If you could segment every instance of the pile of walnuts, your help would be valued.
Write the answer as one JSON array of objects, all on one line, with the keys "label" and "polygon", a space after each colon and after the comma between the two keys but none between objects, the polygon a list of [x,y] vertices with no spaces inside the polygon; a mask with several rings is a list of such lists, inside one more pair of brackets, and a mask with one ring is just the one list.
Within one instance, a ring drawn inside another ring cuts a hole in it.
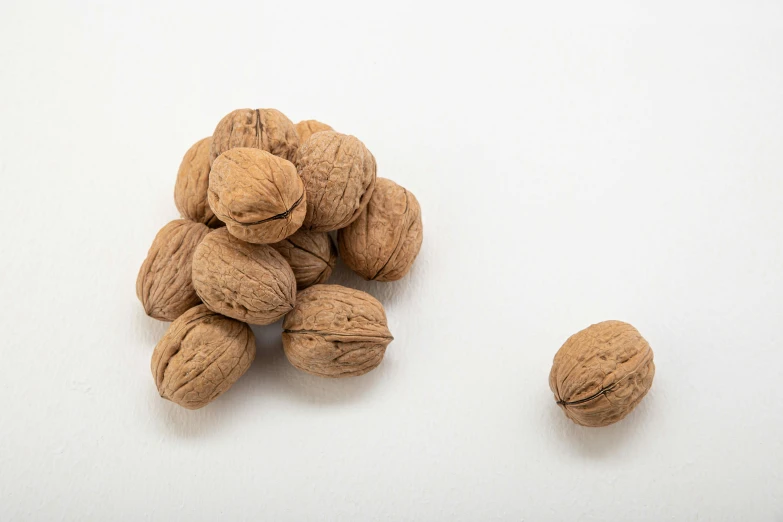
[{"label": "pile of walnuts", "polygon": [[173,323],[155,348],[150,366],[160,396],[189,409],[201,408],[231,387],[249,368],[255,356],[255,338],[248,324],[267,325],[284,318],[282,340],[287,359],[298,369],[321,377],[362,376],[379,365],[392,338],[382,304],[367,293],[337,285],[324,284],[335,266],[338,250],[329,234],[335,231],[340,255],[347,266],[367,280],[396,281],[408,273],[423,243],[420,205],[412,193],[388,179],[376,178],[376,159],[361,141],[311,119],[295,124],[275,109],[239,109],[228,114],[218,124],[213,135],[194,144],[182,159],[175,186],[175,204],[182,217],[167,224],[157,234],[137,277],[136,292],[148,316]]}]

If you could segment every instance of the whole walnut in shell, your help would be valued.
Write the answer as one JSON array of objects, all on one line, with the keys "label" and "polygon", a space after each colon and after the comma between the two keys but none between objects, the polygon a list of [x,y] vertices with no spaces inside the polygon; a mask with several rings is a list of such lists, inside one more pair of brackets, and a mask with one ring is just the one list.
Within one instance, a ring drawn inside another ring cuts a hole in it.
[{"label": "whole walnut in shell", "polygon": [[296,124],[296,131],[300,140],[300,145],[309,139],[311,135],[317,132],[334,130],[328,125],[315,120],[303,120]]},{"label": "whole walnut in shell", "polygon": [[556,354],[549,378],[550,389],[554,392],[556,401],[568,418],[580,425],[591,427],[601,427],[619,421],[632,411],[650,389],[655,371],[652,350],[647,342],[632,325],[618,321],[606,321],[591,326],[571,336]]},{"label": "whole walnut in shell", "polygon": [[273,323],[292,310],[296,295],[296,283],[293,272],[283,257],[270,246],[247,243],[234,237],[224,227],[209,233],[196,248],[193,260],[192,273],[193,285],[198,295],[207,307],[216,312],[252,324],[263,325]]},{"label": "whole walnut in shell", "polygon": [[209,181],[208,202],[216,216],[225,223],[230,233],[243,240],[255,243],[270,243],[279,241],[294,233],[301,225],[306,213],[306,197],[303,183],[292,163],[262,150],[250,148],[234,148],[220,155],[213,163]]},{"label": "whole walnut in shell", "polygon": [[360,291],[336,285],[319,284],[309,287],[298,294],[296,306],[286,317],[283,324],[283,345],[286,356],[294,367],[311,374],[326,377],[342,377],[362,375],[377,367],[383,359],[387,345],[393,340],[382,305],[370,295]]},{"label": "whole walnut in shell", "polygon": [[314,232],[301,229],[282,241],[269,245],[281,254],[292,268],[297,284],[297,289],[301,290],[312,285],[325,282],[330,276],[337,260],[337,252],[334,244],[328,234],[321,232]]},{"label": "whole walnut in shell", "polygon": [[312,135],[299,149],[296,159],[297,169],[304,182],[307,195],[307,211],[302,228],[325,232],[341,229],[354,221],[366,206],[372,194],[376,179],[376,163],[372,154],[357,138],[332,131],[323,131]]},{"label": "whole walnut in shell", "polygon": [[274,109],[239,109],[233,111],[224,117],[218,124],[213,134],[213,141],[211,145],[210,164],[221,154],[230,149],[238,147],[250,147],[263,150],[293,162],[299,143],[299,138],[293,123],[282,113]]},{"label": "whole walnut in shell", "polygon": [[196,142],[186,153],[180,165],[176,181],[174,194],[175,204],[182,217],[201,223],[213,228],[222,226],[222,222],[215,216],[208,204],[207,197],[210,169],[210,148],[212,140],[211,136]]},{"label": "whole walnut in shell", "polygon": [[421,211],[418,201],[412,193],[388,179],[378,178],[371,198],[366,208],[355,221],[338,233],[338,242],[342,258],[350,268],[367,280],[392,281],[400,279],[408,272],[420,250],[423,238]]},{"label": "whole walnut in shell", "polygon": [[201,408],[229,389],[247,370],[254,359],[256,351],[254,334],[248,325],[213,312],[203,305],[199,305],[185,312],[181,317],[174,321],[155,348],[152,356],[151,369],[160,396],[188,409]]},{"label": "whole walnut in shell", "polygon": [[169,222],[158,232],[138,273],[136,284],[137,296],[143,305],[147,315],[159,320],[172,321],[190,308],[198,304],[200,300],[193,287],[191,279],[191,266],[194,253],[197,246],[210,230],[206,225],[182,219]]}]

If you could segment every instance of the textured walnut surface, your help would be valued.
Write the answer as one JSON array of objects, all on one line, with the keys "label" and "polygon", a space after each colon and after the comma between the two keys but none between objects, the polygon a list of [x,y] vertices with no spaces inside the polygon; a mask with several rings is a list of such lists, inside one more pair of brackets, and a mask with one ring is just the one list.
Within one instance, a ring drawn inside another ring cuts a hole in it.
[{"label": "textured walnut surface", "polygon": [[306,229],[325,232],[342,228],[354,221],[366,206],[372,194],[376,178],[376,164],[373,155],[357,138],[332,131],[324,131],[312,135],[299,149],[296,160],[297,169],[305,184],[307,195],[307,212],[303,224]]},{"label": "textured walnut surface", "polygon": [[316,120],[303,120],[296,124],[296,131],[300,140],[300,144],[305,142],[313,134],[317,132],[333,130],[331,126],[320,122]]},{"label": "textured walnut surface", "polygon": [[174,197],[176,206],[182,217],[201,223],[214,228],[223,225],[214,214],[208,204],[207,197],[210,169],[210,149],[212,140],[211,136],[196,142],[186,153],[180,165],[175,185]]},{"label": "textured walnut surface", "polygon": [[243,240],[255,243],[270,243],[279,241],[294,233],[301,225],[306,213],[306,197],[303,183],[292,163],[262,150],[250,148],[234,148],[223,153],[214,161],[209,179],[208,202],[217,217],[225,223],[230,233]]},{"label": "textured walnut surface", "polygon": [[225,317],[210,310],[203,304],[190,309],[172,323],[154,350],[151,363],[151,370],[160,396],[189,409],[200,409],[231,387],[250,367],[256,352],[254,334],[247,324]]},{"label": "textured walnut surface", "polygon": [[378,366],[382,360],[387,346],[393,338],[388,328],[385,312],[380,302],[368,294],[361,291],[340,286],[319,284],[308,288],[298,294],[296,306],[286,317],[283,324],[283,344],[286,356],[296,368],[315,375],[327,377],[341,377],[362,375]]},{"label": "textured walnut surface", "polygon": [[146,314],[158,320],[172,321],[187,310],[200,302],[191,281],[191,266],[194,253],[197,246],[210,230],[206,225],[182,219],[169,222],[158,232],[138,273],[136,285],[136,294],[144,307]]},{"label": "textured walnut surface", "polygon": [[248,323],[261,325],[273,323],[281,318],[293,308],[296,295],[296,283],[293,272],[283,257],[270,246],[247,243],[234,237],[224,227],[208,233],[196,249],[193,260],[193,285],[198,295],[211,310]]},{"label": "textured walnut surface", "polygon": [[281,254],[292,268],[297,284],[297,289],[301,290],[311,285],[325,282],[330,276],[337,260],[337,251],[333,242],[327,233],[304,230],[300,230],[282,241],[270,245]]},{"label": "textured walnut surface", "polygon": [[632,325],[618,321],[605,321],[591,326],[571,336],[555,355],[549,381],[557,403],[571,420],[581,425],[593,427],[605,426],[621,420],[641,401],[651,386],[655,371],[652,350],[647,342]]},{"label": "textured walnut surface", "polygon": [[341,255],[346,264],[353,270],[367,280],[392,281],[402,278],[410,269],[421,248],[423,233],[420,205],[414,195],[399,185],[388,179],[378,178],[371,198],[366,208],[353,223],[339,231],[338,239]]},{"label": "textured walnut surface", "polygon": [[238,109],[225,116],[218,124],[213,134],[213,139],[210,152],[210,163],[214,161],[219,155],[230,149],[238,147],[249,147],[263,150],[293,162],[299,144],[299,140],[294,124],[282,113],[274,109]]}]

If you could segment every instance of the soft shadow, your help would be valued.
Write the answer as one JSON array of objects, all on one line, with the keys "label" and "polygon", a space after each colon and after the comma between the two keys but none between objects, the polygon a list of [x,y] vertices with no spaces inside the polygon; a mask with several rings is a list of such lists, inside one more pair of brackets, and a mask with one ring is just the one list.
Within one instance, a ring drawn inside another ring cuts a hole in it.
[{"label": "soft shadow", "polygon": [[148,316],[144,313],[143,308],[137,301],[131,321],[129,326],[137,344],[147,349],[154,348],[167,330],[171,323],[155,319]]},{"label": "soft shadow", "polygon": [[607,456],[621,451],[629,445],[644,444],[645,432],[649,432],[653,419],[651,414],[654,404],[654,397],[653,393],[649,393],[634,410],[622,420],[609,426],[597,428],[585,427],[576,424],[566,417],[562,410],[558,407],[549,408],[549,420],[554,428],[553,432],[567,450],[575,452],[584,457],[596,459],[601,459]]}]

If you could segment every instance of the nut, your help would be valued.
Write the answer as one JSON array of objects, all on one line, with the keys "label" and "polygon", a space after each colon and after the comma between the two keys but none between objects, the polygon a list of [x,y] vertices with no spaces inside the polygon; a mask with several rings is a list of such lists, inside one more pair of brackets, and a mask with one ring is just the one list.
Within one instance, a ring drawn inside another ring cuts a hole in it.
[{"label": "nut", "polygon": [[229,389],[247,370],[254,359],[256,350],[254,334],[247,324],[228,318],[211,311],[205,305],[198,305],[185,312],[181,317],[174,321],[155,348],[152,356],[151,369],[160,396],[188,409],[199,409]]},{"label": "nut", "polygon": [[385,313],[381,304],[367,293],[337,285],[320,284],[307,288],[298,294],[296,306],[286,317],[283,324],[283,345],[286,356],[294,367],[311,374],[326,377],[342,377],[362,375],[377,367],[382,360],[387,346],[393,339],[387,325]]},{"label": "nut", "polygon": [[136,284],[136,293],[144,308],[147,315],[163,321],[172,321],[187,310],[200,302],[191,282],[191,267],[194,251],[201,240],[208,234],[210,229],[206,225],[186,220],[180,219],[169,222],[158,232],[138,273]]},{"label": "nut", "polygon": [[210,170],[210,148],[212,140],[211,136],[196,142],[186,153],[180,165],[175,186],[174,196],[176,206],[182,217],[201,223],[213,228],[222,226],[222,222],[213,213],[207,202],[207,193]]},{"label": "nut", "polygon": [[423,236],[421,213],[419,203],[413,194],[389,179],[377,178],[375,189],[366,208],[355,221],[338,233],[338,241],[341,254],[347,266],[367,280],[392,281],[400,279],[408,272],[421,248]]},{"label": "nut", "polygon": [[570,419],[580,425],[592,427],[606,426],[620,420],[633,410],[650,389],[655,371],[652,350],[647,342],[632,325],[618,321],[607,321],[590,326],[570,337],[555,356],[549,379],[550,388],[554,393],[556,402]]},{"label": "nut", "polygon": [[296,124],[296,131],[299,137],[300,145],[309,139],[311,135],[317,132],[333,130],[331,126],[314,120],[303,120]]},{"label": "nut", "polygon": [[234,148],[220,155],[213,164],[209,182],[208,201],[215,215],[225,223],[230,233],[245,241],[256,243],[270,243],[280,241],[295,232],[301,225],[306,213],[306,198],[303,183],[292,163],[262,150],[251,148]]},{"label": "nut", "polygon": [[302,229],[280,242],[269,245],[281,254],[292,268],[297,284],[297,289],[302,290],[312,285],[325,282],[329,278],[336,263],[337,253],[335,246],[328,234],[320,232],[314,232]]},{"label": "nut", "polygon": [[296,159],[297,169],[305,184],[305,188],[308,195],[307,213],[303,223],[303,228],[317,231],[326,232],[343,228],[355,220],[367,204],[373,191],[376,178],[376,164],[373,155],[357,138],[332,131],[323,131],[315,134],[300,147]]},{"label": "nut", "polygon": [[224,227],[209,233],[197,247],[194,255],[192,271],[193,285],[198,295],[207,307],[216,312],[248,323],[262,325],[273,323],[281,318],[293,308],[296,295],[296,283],[293,272],[283,257],[270,246],[246,243],[234,237]]},{"label": "nut", "polygon": [[238,109],[225,116],[218,124],[214,132],[210,156],[210,165],[221,154],[230,149],[238,147],[250,147],[260,149],[293,162],[299,143],[299,139],[293,124],[285,115],[274,109]]}]

